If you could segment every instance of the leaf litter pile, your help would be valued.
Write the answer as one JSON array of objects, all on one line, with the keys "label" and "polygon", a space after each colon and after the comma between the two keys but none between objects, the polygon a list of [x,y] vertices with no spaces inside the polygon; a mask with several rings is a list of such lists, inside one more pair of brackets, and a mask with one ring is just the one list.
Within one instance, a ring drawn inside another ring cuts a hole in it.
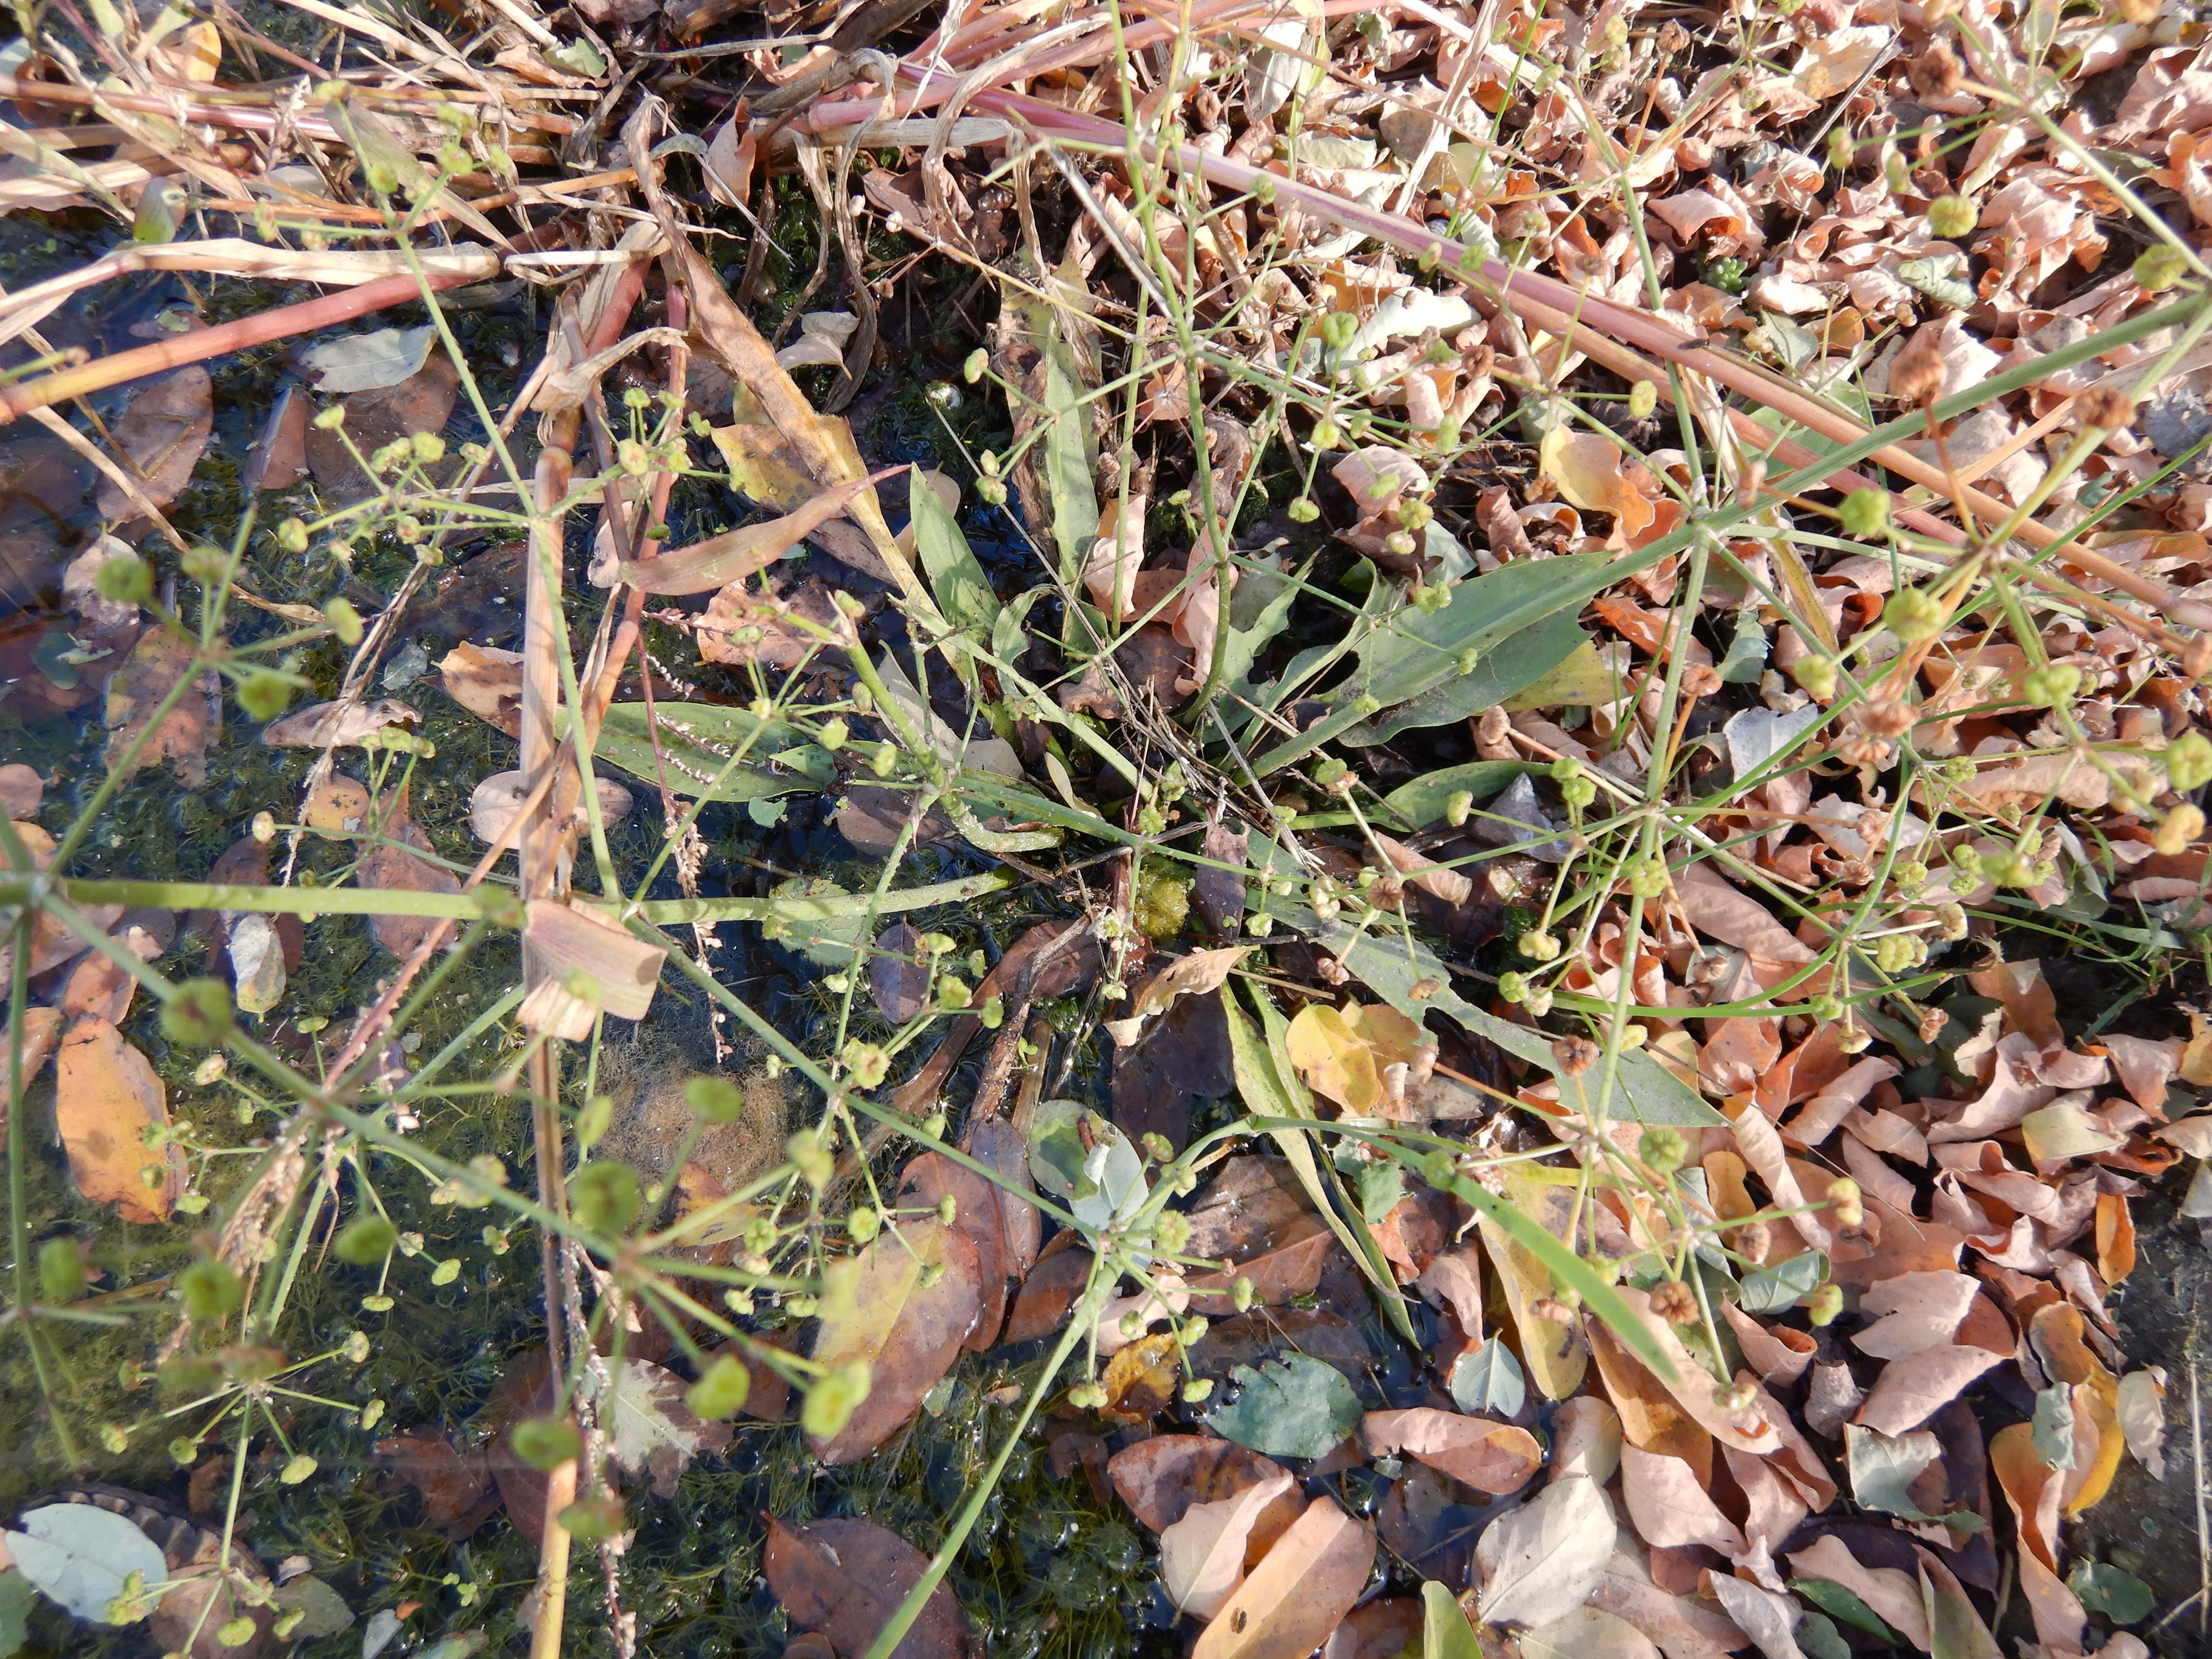
[{"label": "leaf litter pile", "polygon": [[1147,3],[441,0],[438,8],[52,0],[1,51],[0,721],[9,1242],[0,1657],[21,1649],[180,1653],[770,1652],[823,1659],[1173,1651],[1212,1659],[2137,1656],[2207,1651],[2203,1516],[2112,1551],[2100,1502],[2196,1485],[2197,1382],[2130,1351],[2119,1317],[2159,1262],[2179,1286],[2212,1209],[2204,679],[2212,664],[2212,45],[2188,8],[2036,0]]}]

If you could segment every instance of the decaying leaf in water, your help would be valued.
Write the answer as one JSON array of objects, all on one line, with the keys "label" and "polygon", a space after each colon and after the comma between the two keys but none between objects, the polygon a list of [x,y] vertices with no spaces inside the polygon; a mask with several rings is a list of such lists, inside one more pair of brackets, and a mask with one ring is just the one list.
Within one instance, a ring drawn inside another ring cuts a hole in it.
[{"label": "decaying leaf in water", "polygon": [[1162,1531],[1159,1541],[1162,1582],[1170,1601],[1178,1610],[1201,1620],[1213,1619],[1243,1577],[1248,1543],[1263,1510],[1292,1489],[1291,1477],[1283,1473],[1225,1499],[1193,1504],[1178,1520]]},{"label": "decaying leaf in water", "polygon": [[[58,1010],[33,1006],[24,1011],[21,1069],[26,1089],[34,1079],[59,1042],[64,1017]],[[0,1037],[0,1099],[12,1114],[17,1104],[8,1092],[11,1086],[12,1064],[3,1037]]]},{"label": "decaying leaf in water", "polygon": [[719,1452],[728,1443],[732,1431],[726,1421],[701,1421],[684,1402],[686,1382],[660,1365],[641,1360],[624,1359],[595,1403],[614,1462],[628,1474],[649,1474],[653,1491],[664,1498],[673,1495],[678,1477],[698,1454]]},{"label": "decaying leaf in water", "polygon": [[1200,1635],[1191,1659],[1304,1659],[1334,1630],[1366,1587],[1376,1547],[1374,1526],[1349,1516],[1326,1495],[1313,1501],[1233,1593]]},{"label": "decaying leaf in water", "polygon": [[422,717],[413,708],[393,697],[370,702],[330,702],[309,705],[270,724],[261,733],[261,742],[273,747],[326,748],[365,746],[376,734],[394,725],[420,725]]},{"label": "decaying leaf in water", "polygon": [[513,738],[520,736],[522,675],[520,653],[463,641],[437,664],[441,686],[456,702]]},{"label": "decaying leaf in water", "polygon": [[1014,1267],[1006,1256],[1000,1188],[982,1176],[943,1154],[932,1152],[919,1154],[902,1170],[893,1206],[907,1212],[939,1206],[949,1198],[953,1205],[951,1226],[968,1237],[975,1249],[978,1297],[976,1320],[965,1341],[965,1346],[981,1352],[994,1343],[1006,1316],[1008,1281]]},{"label": "decaying leaf in water", "polygon": [[[493,774],[477,784],[470,800],[471,830],[477,839],[489,844],[504,837],[529,792],[525,787],[521,772],[511,770]],[[602,823],[609,828],[626,819],[635,805],[630,792],[605,776],[595,774],[593,781]],[[583,803],[580,800],[570,821],[580,831],[588,827],[588,819]],[[516,842],[510,836],[507,843],[511,849]]]},{"label": "decaying leaf in water", "polygon": [[[1115,1492],[1145,1525],[1158,1533],[1173,1526],[1194,1503],[1218,1503],[1275,1479],[1285,1472],[1272,1459],[1232,1441],[1192,1434],[1161,1434],[1124,1448],[1110,1457],[1106,1468]],[[1276,1523],[1258,1528],[1264,1538],[1279,1531],[1303,1507],[1303,1495],[1287,1487],[1275,1507]]]},{"label": "decaying leaf in water", "polygon": [[144,1056],[104,1019],[88,1017],[73,1023],[63,1036],[58,1055],[57,1122],[77,1189],[90,1202],[114,1205],[123,1219],[143,1224],[167,1219],[184,1190],[185,1166],[180,1150],[173,1145],[149,1146],[149,1134],[167,1133],[170,1124],[166,1087]]},{"label": "decaying leaf in water", "polygon": [[448,1536],[466,1536],[497,1503],[488,1463],[481,1451],[462,1450],[443,1434],[424,1428],[377,1441],[374,1448],[377,1462],[389,1470],[392,1478],[415,1489],[422,1499],[425,1522]]},{"label": "decaying leaf in water", "polygon": [[1543,1451],[1528,1431],[1492,1419],[1425,1407],[1409,1409],[1367,1413],[1361,1424],[1361,1438],[1371,1454],[1378,1456],[1400,1453],[1417,1458],[1468,1486],[1498,1495],[1518,1491],[1542,1466]]},{"label": "decaying leaf in water", "polygon": [[[975,1245],[958,1230],[933,1220],[880,1236],[857,1257],[830,1269],[842,1281],[825,1291],[825,1310],[811,1358],[830,1369],[864,1363],[871,1372],[870,1392],[843,1429],[830,1438],[811,1441],[817,1455],[828,1464],[848,1463],[867,1455],[895,1432],[949,1370],[978,1319],[981,1301]],[[932,1285],[922,1284],[926,1268],[941,1269]]]},{"label": "decaying leaf in water", "polygon": [[[838,1655],[863,1655],[922,1577],[929,1559],[888,1528],[867,1520],[845,1518],[793,1526],[772,1520],[763,1564],[769,1589],[796,1625],[826,1637]],[[933,1589],[912,1628],[892,1650],[893,1659],[964,1659],[969,1651],[969,1624],[950,1587],[941,1582]]]},{"label": "decaying leaf in water", "polygon": [[287,983],[285,953],[275,919],[258,913],[241,913],[227,921],[225,941],[231,967],[236,1005],[241,1012],[257,1015],[272,1011],[281,1000]]},{"label": "decaying leaf in water", "polygon": [[301,821],[306,827],[325,837],[337,838],[357,833],[367,820],[372,799],[367,787],[357,781],[336,773],[318,783],[309,793],[301,811]]},{"label": "decaying leaf in water", "polygon": [[11,820],[28,818],[38,811],[43,795],[46,782],[35,769],[19,762],[0,765],[0,812]]},{"label": "decaying leaf in water", "polygon": [[[110,431],[118,459],[147,499],[157,508],[166,508],[184,489],[208,443],[213,425],[213,385],[208,370],[198,365],[187,365],[143,385]],[[141,516],[141,511],[113,480],[103,478],[95,505],[100,518],[119,523]]]},{"label": "decaying leaf in water", "polygon": [[919,933],[902,921],[885,929],[874,941],[869,962],[870,990],[876,1007],[888,1023],[898,1026],[915,1018],[927,1003],[931,972],[921,957]]},{"label": "decaying leaf in water", "polygon": [[129,752],[154,720],[163,702],[193,672],[197,648],[187,637],[164,629],[153,629],[142,635],[125,664],[108,684],[105,713],[109,734],[104,752],[108,770],[119,775],[167,761],[180,782],[195,788],[206,781],[205,752],[221,723],[216,676],[205,672],[185,686],[174,706],[161,717],[134,759]]},{"label": "decaying leaf in water", "polygon": [[[356,875],[362,887],[389,891],[408,891],[453,895],[461,891],[458,878],[428,856],[434,852],[429,840],[410,819],[404,791],[385,805],[366,829],[380,834],[380,840],[365,853]],[[379,945],[403,959],[440,924],[432,918],[397,915],[374,915],[369,918],[370,932]]]},{"label": "decaying leaf in water", "polygon": [[[548,1031],[573,1042],[587,1037],[600,1012],[629,1020],[642,1020],[649,1011],[666,954],[665,948],[642,941],[611,921],[580,905],[541,899],[530,901],[523,938],[525,952],[546,971],[518,1011],[518,1018],[527,1029]],[[582,975],[597,992],[595,997],[579,997],[570,987],[573,975]]]},{"label": "decaying leaf in water", "polygon": [[86,1016],[94,1016],[118,1027],[131,1006],[137,981],[104,951],[88,951],[70,971],[61,998],[61,1015],[72,1021]]}]

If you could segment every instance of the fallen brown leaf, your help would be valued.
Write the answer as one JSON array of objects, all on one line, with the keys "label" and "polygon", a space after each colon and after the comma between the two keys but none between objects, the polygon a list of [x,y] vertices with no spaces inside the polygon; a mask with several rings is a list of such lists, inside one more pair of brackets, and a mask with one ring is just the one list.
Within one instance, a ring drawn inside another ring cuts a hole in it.
[{"label": "fallen brown leaf", "polygon": [[1348,1516],[1329,1497],[1316,1498],[1275,1543],[1200,1634],[1192,1651],[1192,1659],[1304,1659],[1333,1632],[1366,1587],[1376,1547],[1373,1525]]},{"label": "fallen brown leaf", "polygon": [[[975,1245],[963,1232],[933,1220],[880,1236],[860,1256],[830,1269],[848,1280],[826,1294],[835,1311],[823,1317],[811,1358],[827,1367],[864,1362],[872,1368],[871,1391],[844,1428],[833,1437],[810,1443],[823,1463],[845,1464],[866,1455],[888,1439],[921,1405],[922,1398],[948,1372],[980,1316],[982,1301]],[[921,1285],[923,1269],[941,1267],[942,1275],[931,1285]]]},{"label": "fallen brown leaf", "polygon": [[522,676],[520,653],[463,641],[437,664],[441,686],[456,702],[512,738],[520,737]]},{"label": "fallen brown leaf", "polygon": [[[772,1520],[763,1564],[769,1587],[796,1625],[826,1637],[839,1655],[863,1655],[921,1577],[929,1559],[891,1530],[865,1519],[828,1519],[807,1525],[790,1526]],[[949,1586],[941,1583],[932,1591],[915,1624],[892,1651],[893,1659],[962,1659],[971,1651],[969,1624]]]},{"label": "fallen brown leaf", "polygon": [[125,1221],[148,1223],[167,1220],[184,1189],[185,1166],[181,1151],[172,1144],[155,1151],[146,1144],[149,1131],[167,1131],[170,1124],[165,1086],[144,1055],[105,1019],[90,1015],[71,1023],[63,1038],[58,1055],[57,1122],[77,1189],[89,1202],[114,1205]]},{"label": "fallen brown leaf", "polygon": [[[164,628],[144,633],[107,688],[105,716],[109,733],[104,753],[109,772],[117,773],[170,692],[194,672],[198,648],[189,638]],[[221,724],[216,675],[207,672],[194,680],[152,732],[144,746],[124,773],[169,761],[179,781],[195,789],[207,780],[205,753]]]},{"label": "fallen brown leaf", "polygon": [[[166,508],[184,489],[208,443],[213,425],[213,387],[209,371],[195,363],[142,385],[109,433],[118,459],[154,507]],[[140,509],[112,479],[103,478],[94,507],[102,519],[118,523],[142,517]]]}]

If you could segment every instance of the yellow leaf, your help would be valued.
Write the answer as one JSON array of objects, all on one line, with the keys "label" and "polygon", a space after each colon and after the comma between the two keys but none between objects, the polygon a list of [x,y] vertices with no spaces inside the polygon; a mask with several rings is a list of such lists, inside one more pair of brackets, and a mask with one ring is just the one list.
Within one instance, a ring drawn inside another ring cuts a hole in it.
[{"label": "yellow leaf", "polygon": [[1559,485],[1561,495],[1577,508],[1614,514],[1618,535],[1631,538],[1653,522],[1654,505],[1638,489],[1625,470],[1621,453],[1612,441],[1594,434],[1571,432],[1564,425],[1556,425],[1544,436],[1540,453],[1541,471]]},{"label": "yellow leaf", "polygon": [[155,1152],[145,1143],[148,1131],[169,1127],[165,1087],[143,1054],[125,1041],[110,1022],[94,1016],[75,1021],[63,1038],[58,1059],[57,1122],[77,1189],[88,1201],[115,1205],[122,1219],[141,1223],[167,1220],[184,1188],[182,1156],[173,1146]]},{"label": "yellow leaf", "polygon": [[1610,702],[1621,690],[1620,678],[1587,639],[1564,660],[1529,686],[1506,700],[1501,706],[1509,711],[1534,710],[1565,706],[1587,706]]},{"label": "yellow leaf", "polygon": [[1375,1054],[1340,1011],[1317,1004],[1309,1004],[1291,1020],[1285,1036],[1289,1057],[1309,1087],[1358,1115],[1374,1115],[1381,1101],[1382,1091]]},{"label": "yellow leaf", "polygon": [[[1573,1395],[1582,1382],[1588,1364],[1588,1350],[1576,1328],[1533,1314],[1532,1304],[1552,1294],[1551,1273],[1532,1251],[1510,1238],[1498,1224],[1485,1215],[1480,1221],[1482,1233],[1521,1340],[1521,1358],[1530,1381],[1547,1399],[1562,1400]],[[1514,1165],[1505,1171],[1504,1200],[1564,1241],[1568,1231],[1574,1207],[1573,1175]]]}]

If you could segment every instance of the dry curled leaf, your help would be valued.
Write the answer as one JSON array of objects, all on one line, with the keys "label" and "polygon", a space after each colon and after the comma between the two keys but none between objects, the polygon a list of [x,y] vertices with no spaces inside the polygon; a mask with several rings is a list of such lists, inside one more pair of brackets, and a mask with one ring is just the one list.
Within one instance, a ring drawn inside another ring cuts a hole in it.
[{"label": "dry curled leaf", "polygon": [[1367,1413],[1361,1423],[1361,1437],[1371,1454],[1379,1456],[1403,1452],[1476,1489],[1500,1495],[1522,1487],[1543,1464],[1542,1449],[1528,1431],[1489,1419],[1423,1407]]},{"label": "dry curled leaf", "polygon": [[1330,1497],[1316,1498],[1267,1553],[1201,1632],[1192,1651],[1192,1659],[1303,1659],[1316,1650],[1348,1613],[1366,1586],[1376,1548],[1374,1526],[1348,1516]]}]

